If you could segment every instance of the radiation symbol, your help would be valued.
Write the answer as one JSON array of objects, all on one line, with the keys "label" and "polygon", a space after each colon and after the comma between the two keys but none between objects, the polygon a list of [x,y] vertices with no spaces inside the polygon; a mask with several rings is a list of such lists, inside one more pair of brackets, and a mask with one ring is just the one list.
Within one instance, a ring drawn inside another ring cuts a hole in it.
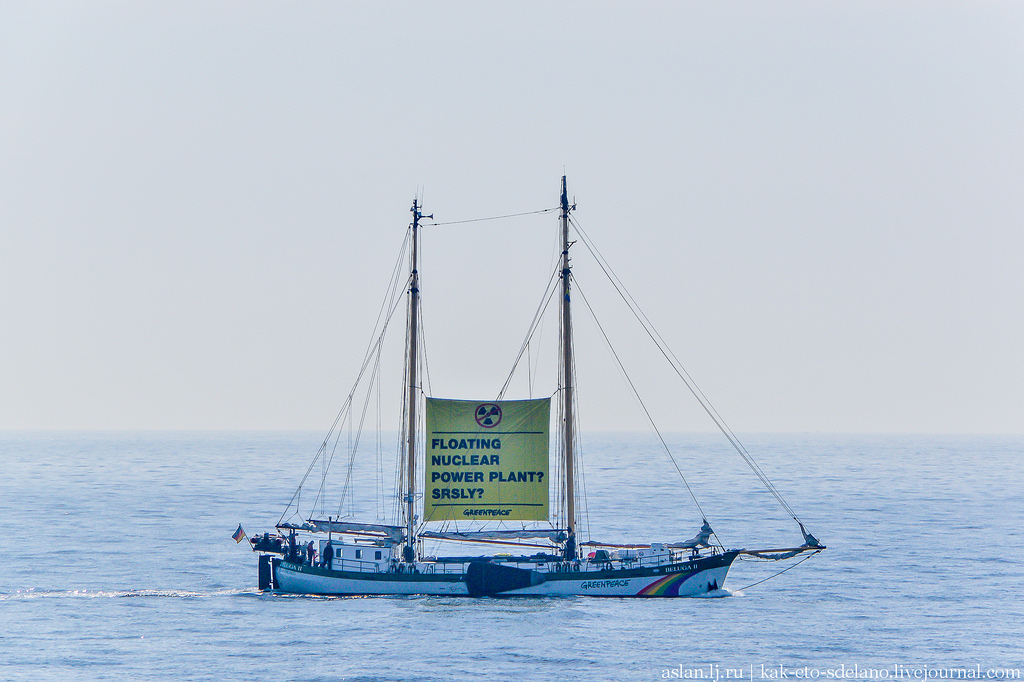
[{"label": "radiation symbol", "polygon": [[475,413],[475,418],[478,424],[485,428],[492,428],[496,426],[500,423],[502,416],[501,408],[498,404],[488,403],[477,406]]}]

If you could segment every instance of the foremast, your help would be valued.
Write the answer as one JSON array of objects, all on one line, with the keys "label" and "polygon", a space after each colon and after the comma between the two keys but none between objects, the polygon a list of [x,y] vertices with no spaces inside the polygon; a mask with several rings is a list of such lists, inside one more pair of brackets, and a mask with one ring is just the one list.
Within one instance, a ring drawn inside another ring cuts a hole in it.
[{"label": "foremast", "polygon": [[408,431],[405,435],[407,483],[404,499],[406,504],[406,543],[403,549],[403,559],[410,563],[416,559],[415,540],[416,460],[416,446],[418,394],[418,362],[419,280],[417,264],[418,260],[418,236],[419,220],[423,217],[417,200],[415,197],[411,210],[413,214],[412,231],[412,249],[410,271],[408,335],[407,343],[408,349],[407,364],[408,384],[406,426]]},{"label": "foremast", "polygon": [[573,392],[573,354],[570,297],[571,289],[571,268],[569,256],[570,245],[568,228],[570,207],[568,201],[566,183],[566,178],[563,174],[561,181],[560,216],[562,235],[562,296],[561,301],[563,404],[563,441],[565,488],[565,508],[568,537],[565,548],[565,560],[576,560],[576,533],[575,486]]}]

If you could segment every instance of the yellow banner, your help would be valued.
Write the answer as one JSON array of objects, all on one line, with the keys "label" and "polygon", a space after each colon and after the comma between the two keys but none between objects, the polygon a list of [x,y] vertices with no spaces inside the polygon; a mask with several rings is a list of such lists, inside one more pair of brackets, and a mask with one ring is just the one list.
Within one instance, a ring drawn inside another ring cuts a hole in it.
[{"label": "yellow banner", "polygon": [[548,516],[548,462],[550,399],[485,402],[426,398],[426,451],[424,513],[424,521],[463,520],[546,520]]}]

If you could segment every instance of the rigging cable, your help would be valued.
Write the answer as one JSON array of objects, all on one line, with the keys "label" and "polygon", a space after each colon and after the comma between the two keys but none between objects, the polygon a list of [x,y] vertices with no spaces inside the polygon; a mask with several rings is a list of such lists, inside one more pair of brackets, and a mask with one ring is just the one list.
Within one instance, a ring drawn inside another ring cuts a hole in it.
[{"label": "rigging cable", "polygon": [[[400,267],[404,260],[410,241],[410,232],[407,232],[392,274],[391,280],[380,309],[374,329],[374,334],[368,347],[361,367],[354,384],[318,450],[302,478],[298,487],[286,506],[277,524],[284,523],[290,509],[295,505],[294,515],[300,513],[298,502],[302,488],[319,459],[325,456],[330,439],[350,408],[358,387],[376,350],[380,348],[387,330],[389,323],[401,300],[401,296],[395,297],[395,293],[398,289]],[[389,300],[394,297],[392,301],[389,309]],[[313,504],[315,508],[316,499]]]},{"label": "rigging cable", "polygon": [[755,586],[774,578],[800,565],[800,564],[818,554],[822,550],[819,550],[810,554],[794,564],[768,577],[734,591],[735,592],[741,592]]},{"label": "rigging cable", "polygon": [[[326,478],[335,457],[345,423],[349,425],[349,448],[350,452],[345,483],[343,487],[338,509],[338,516],[342,515],[344,503],[349,491],[357,448],[360,441],[373,386],[379,379],[379,371],[381,344],[377,343],[376,352],[369,350],[365,359],[376,358],[374,369],[370,374],[369,383],[358,428],[354,448],[351,441],[352,416],[351,412],[355,391],[355,386],[350,397],[347,413],[334,436],[334,445],[329,459],[323,452],[323,469],[321,486],[314,504],[319,501],[321,508],[321,517],[324,513],[323,506],[326,494]],[[378,314],[378,324],[385,308],[388,296],[393,297],[396,309],[401,297],[396,295],[399,290],[395,288],[401,263],[404,259],[405,246],[404,245],[392,276],[391,284],[382,309]],[[382,343],[387,323],[382,331],[380,339]],[[361,370],[357,385],[363,375]],[[387,319],[390,320],[390,314]]]},{"label": "rigging cable", "polygon": [[497,399],[501,400],[509,386],[520,361],[527,350],[532,337],[543,318],[543,313],[547,308],[550,303],[557,288],[555,285],[557,277],[560,273],[561,268],[560,264],[552,273],[546,286],[544,294],[528,329],[526,336],[512,367],[510,372],[498,395]]},{"label": "rigging cable", "polygon": [[774,484],[767,476],[740,441],[679,361],[632,296],[628,291],[575,219],[570,218],[581,239],[627,306],[680,378],[715,424],[765,487],[788,513],[800,526],[806,540],[817,541],[806,532],[802,522]]},{"label": "rigging cable", "polygon": [[[386,325],[397,308],[397,304],[386,317],[385,328],[373,342],[351,392],[346,399],[335,419],[324,440],[321,444],[316,455],[305,472],[295,493],[290,500],[278,522],[283,522],[289,510],[296,501],[300,491],[317,462],[322,457],[326,456],[327,447],[339,424],[347,414],[351,407],[355,395],[355,391],[363,376],[373,356],[372,351],[382,343],[386,329]],[[297,506],[294,513],[299,513]],[[314,507],[316,502],[314,499]]]},{"label": "rigging cable", "polygon": [[[407,400],[410,399],[409,379],[410,369],[407,356],[403,366],[402,392],[400,427],[398,435],[398,457],[399,465],[396,469],[395,504],[395,521],[405,525],[405,517],[408,513],[407,507],[403,502],[407,481],[409,474],[407,465],[408,455],[409,412]],[[411,296],[405,296],[406,304],[406,319],[410,319],[411,311]],[[405,334],[405,347],[408,348],[410,336],[410,326],[407,322]]]},{"label": "rigging cable", "polygon": [[[433,394],[429,369],[428,354],[426,344],[426,338],[423,320],[423,303],[421,297],[419,308],[420,313],[419,320],[419,334],[420,346],[422,350],[422,361],[427,390],[424,392],[424,396]],[[423,392],[422,380],[420,390]]]},{"label": "rigging cable", "polygon": [[430,227],[451,225],[496,220],[529,215],[548,213],[559,209],[561,207],[553,207],[544,209],[504,215],[480,218],[440,222],[433,222],[428,226]]},{"label": "rigging cable", "polygon": [[376,521],[383,522],[386,517],[384,506],[383,459],[382,426],[382,416],[381,396],[382,382],[379,377],[381,358],[381,352],[379,347],[376,357],[376,371],[379,375],[376,384],[376,417],[375,448],[376,508]]},{"label": "rigging cable", "polygon": [[[579,466],[575,467],[577,485],[577,499],[582,500],[583,506],[583,514],[586,520],[586,536],[589,540],[593,538],[590,521],[589,508],[589,501],[587,496],[586,479],[585,473],[586,469],[583,457],[584,450],[581,441],[582,428],[579,428],[579,390],[573,392],[573,413],[576,418],[576,427],[574,431],[574,446],[575,458]],[[578,382],[578,375],[576,368],[575,340],[573,340],[573,351],[572,355],[573,361],[572,371],[574,379]]]},{"label": "rigging cable", "polygon": [[577,280],[576,287],[601,335],[638,402],[645,415],[671,461],[704,521],[707,522],[707,516],[704,512],[682,471],[633,382],[629,376],[618,354],[615,350]]},{"label": "rigging cable", "polygon": [[[356,430],[355,442],[349,444],[350,451],[347,471],[346,476],[338,506],[338,516],[342,517],[344,504],[350,492],[355,459],[361,438],[364,425],[369,406],[373,397],[372,384],[369,391],[368,389],[364,402],[357,431]],[[379,353],[375,356],[378,360],[374,365],[374,372],[371,374],[370,381],[379,381],[377,374],[379,370]],[[350,499],[350,506],[354,503]],[[333,462],[333,453],[331,460]]]}]

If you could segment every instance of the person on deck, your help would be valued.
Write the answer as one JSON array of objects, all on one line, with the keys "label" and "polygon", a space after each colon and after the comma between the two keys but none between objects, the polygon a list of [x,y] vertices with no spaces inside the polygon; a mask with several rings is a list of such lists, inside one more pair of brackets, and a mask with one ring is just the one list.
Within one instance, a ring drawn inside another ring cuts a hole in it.
[{"label": "person on deck", "polygon": [[306,546],[307,562],[310,566],[314,564],[315,554],[314,543],[311,539]]},{"label": "person on deck", "polygon": [[323,560],[322,565],[331,570],[333,565],[334,551],[333,546],[331,541],[328,541],[324,549],[323,554]]},{"label": "person on deck", "polygon": [[564,547],[563,555],[564,561],[577,561],[576,537],[574,531],[570,531]]}]

